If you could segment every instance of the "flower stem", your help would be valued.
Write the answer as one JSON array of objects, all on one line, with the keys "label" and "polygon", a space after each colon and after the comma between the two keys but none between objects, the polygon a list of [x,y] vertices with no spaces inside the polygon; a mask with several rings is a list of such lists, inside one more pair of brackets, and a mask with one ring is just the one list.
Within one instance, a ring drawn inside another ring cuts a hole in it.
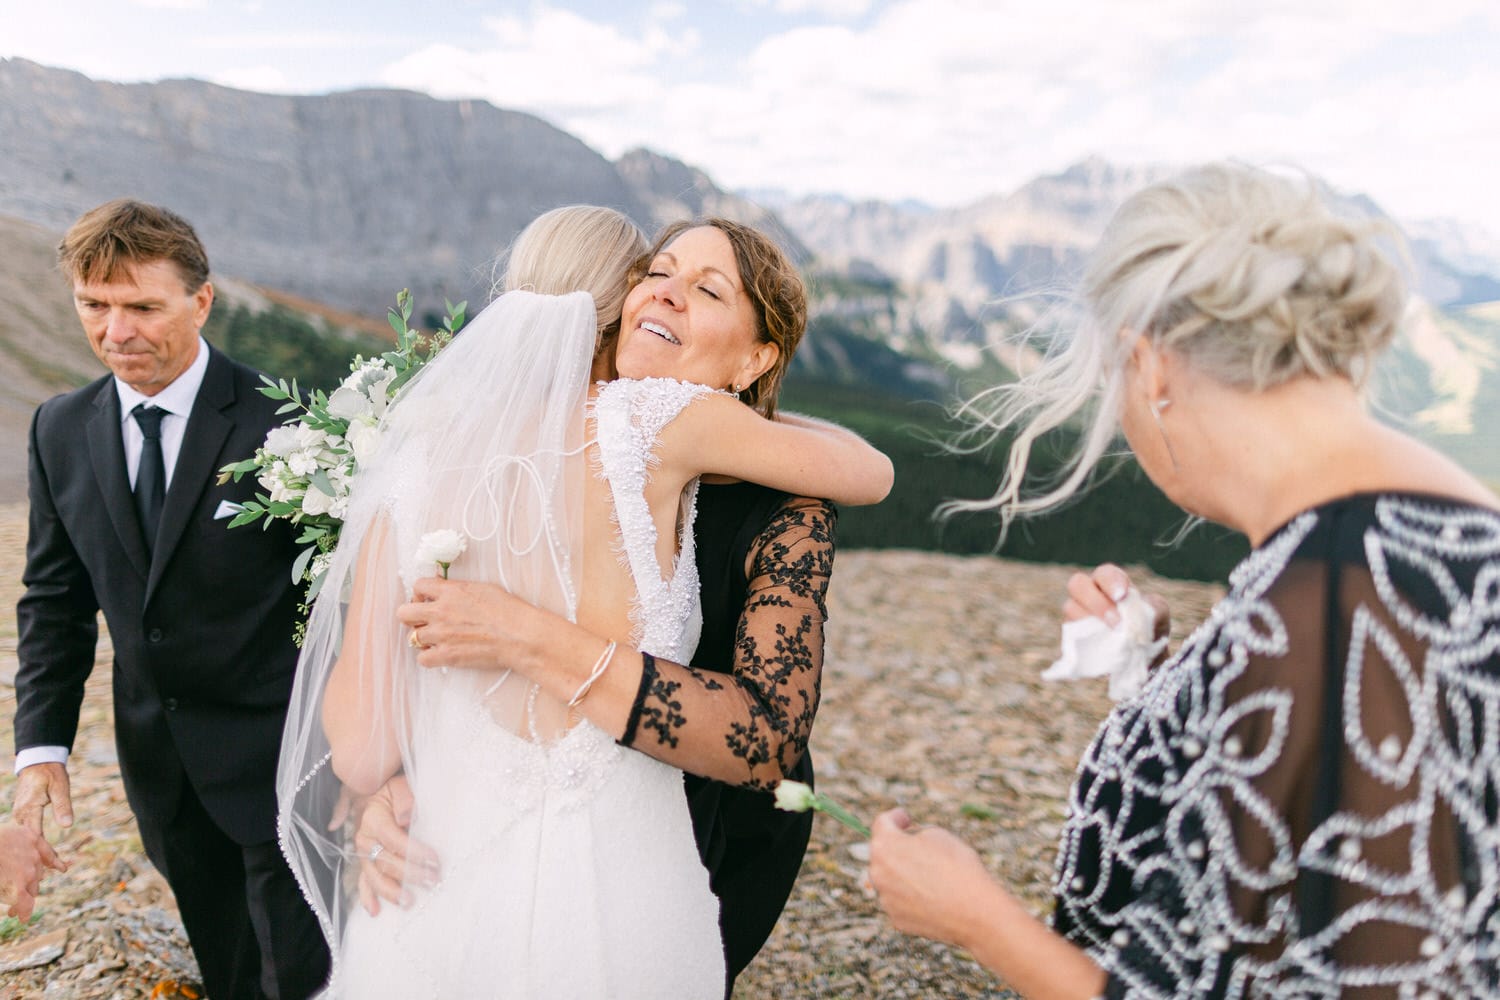
[{"label": "flower stem", "polygon": [[814,796],[812,808],[817,811],[825,813],[866,838],[870,837],[871,831],[864,823],[828,797],[820,793]]}]

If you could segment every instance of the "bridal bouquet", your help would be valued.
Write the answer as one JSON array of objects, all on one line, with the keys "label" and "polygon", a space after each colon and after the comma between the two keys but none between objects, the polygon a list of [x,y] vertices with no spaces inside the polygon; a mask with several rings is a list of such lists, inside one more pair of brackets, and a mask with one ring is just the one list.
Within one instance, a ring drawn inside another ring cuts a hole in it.
[{"label": "bridal bouquet", "polygon": [[387,317],[396,337],[395,349],[368,359],[356,355],[350,366],[350,375],[329,395],[318,389],[304,396],[296,383],[262,377],[262,394],[285,403],[277,412],[295,414],[271,431],[252,457],[220,469],[219,484],[253,473],[263,491],[244,503],[228,527],[282,519],[302,528],[296,543],[304,545],[291,570],[294,582],[308,582],[307,606],[316,596],[337,542],[354,477],[361,460],[367,460],[380,442],[380,420],[400,389],[450,341],[464,322],[466,303],[445,303],[447,313],[440,330],[429,336],[409,326],[413,305],[409,291],[403,290]]}]

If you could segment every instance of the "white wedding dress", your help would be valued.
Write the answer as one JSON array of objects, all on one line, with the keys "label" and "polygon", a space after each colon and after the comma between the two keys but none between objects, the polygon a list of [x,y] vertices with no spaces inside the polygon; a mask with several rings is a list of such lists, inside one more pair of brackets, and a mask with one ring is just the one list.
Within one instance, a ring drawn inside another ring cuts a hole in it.
[{"label": "white wedding dress", "polygon": [[[618,744],[586,719],[564,729],[565,711],[521,676],[409,667],[399,673],[408,736],[401,755],[416,798],[411,834],[437,851],[442,879],[433,889],[410,886],[415,903],[407,910],[386,903],[375,917],[349,900],[350,865],[324,847],[298,844],[317,839],[316,821],[284,822],[283,843],[335,947],[334,967],[327,998],[670,998],[718,1000],[726,980],[716,901],[697,851],[680,770]],[[577,489],[577,473],[599,475],[608,484],[620,551],[636,587],[633,642],[655,655],[681,663],[691,659],[702,623],[692,534],[697,482],[682,495],[676,564],[665,576],[657,558],[657,532],[644,492],[659,432],[705,387],[654,378],[601,385],[592,407],[597,466],[582,448],[544,448],[472,469],[459,490],[486,500],[503,546],[501,581],[516,590],[515,574],[553,564],[568,591],[578,557],[548,543],[567,489]],[[428,450],[405,448],[395,473],[381,479],[381,501],[405,589],[433,568],[414,564],[419,537],[433,528],[433,506],[451,516],[456,506],[431,497],[452,493]],[[324,758],[281,789],[284,810],[328,776]],[[473,544],[453,566],[454,577],[493,578]],[[547,514],[522,531],[508,521],[522,494]],[[464,506],[465,523],[486,520]],[[576,608],[576,591],[561,602]]]}]

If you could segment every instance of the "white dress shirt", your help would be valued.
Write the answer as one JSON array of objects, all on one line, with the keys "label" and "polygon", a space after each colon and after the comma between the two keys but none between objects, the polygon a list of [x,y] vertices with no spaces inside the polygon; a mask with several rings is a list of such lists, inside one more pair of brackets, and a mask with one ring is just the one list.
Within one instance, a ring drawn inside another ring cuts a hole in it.
[{"label": "white dress shirt", "polygon": [[[164,468],[164,490],[169,488],[184,437],[187,421],[206,372],[209,355],[208,346],[200,335],[195,359],[185,371],[154,396],[146,396],[115,378],[114,383],[120,405],[122,438],[130,485],[134,490],[144,435],[130,411],[144,401],[165,411],[161,424],[161,444]],[[35,746],[18,750],[14,767],[17,773],[27,766],[49,762],[66,764],[69,755],[68,748],[61,746]]]}]

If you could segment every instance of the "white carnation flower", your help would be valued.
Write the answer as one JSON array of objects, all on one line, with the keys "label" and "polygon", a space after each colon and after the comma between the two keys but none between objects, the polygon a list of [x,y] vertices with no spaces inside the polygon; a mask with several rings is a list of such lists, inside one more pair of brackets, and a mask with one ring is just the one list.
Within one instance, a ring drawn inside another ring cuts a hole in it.
[{"label": "white carnation flower", "polygon": [[304,424],[299,424],[296,429],[297,443],[300,448],[307,449],[314,449],[322,446],[327,439],[328,435],[325,431],[313,428]]},{"label": "white carnation flower", "polygon": [[298,440],[297,431],[292,427],[284,425],[272,429],[267,435],[263,447],[269,454],[283,458],[291,454],[298,446]]},{"label": "white carnation flower", "polygon": [[290,455],[287,460],[287,467],[291,473],[299,477],[311,475],[318,467],[318,459],[312,451],[302,450]]},{"label": "white carnation flower", "polygon": [[804,783],[791,780],[781,780],[775,788],[775,808],[793,812],[804,812],[813,807],[815,800],[815,795],[811,787]]}]

